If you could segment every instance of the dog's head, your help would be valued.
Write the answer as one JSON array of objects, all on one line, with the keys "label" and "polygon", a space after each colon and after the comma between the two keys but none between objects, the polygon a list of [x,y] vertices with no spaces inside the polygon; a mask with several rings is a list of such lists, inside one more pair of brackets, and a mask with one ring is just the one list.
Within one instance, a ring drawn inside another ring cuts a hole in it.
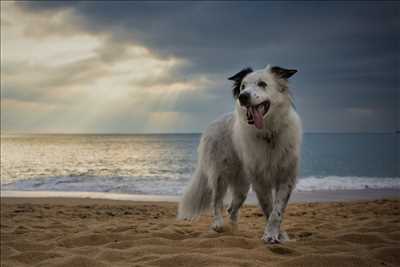
[{"label": "dog's head", "polygon": [[288,79],[297,72],[297,70],[291,69],[286,69],[276,66],[272,67],[268,66],[264,69],[253,71],[250,67],[242,70],[228,79],[233,81],[233,95],[236,100],[237,108],[243,119],[247,121],[248,124],[253,124],[256,128],[261,129],[263,128],[265,120],[274,113],[278,113],[291,105],[291,100],[288,89]]}]

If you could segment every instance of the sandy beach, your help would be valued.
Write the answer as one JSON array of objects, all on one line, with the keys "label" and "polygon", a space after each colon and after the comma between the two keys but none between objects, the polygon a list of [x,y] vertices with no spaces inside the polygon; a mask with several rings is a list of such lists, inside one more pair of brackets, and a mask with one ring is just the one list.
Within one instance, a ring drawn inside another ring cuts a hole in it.
[{"label": "sandy beach", "polygon": [[281,245],[264,245],[260,239],[265,221],[257,206],[247,205],[242,209],[239,229],[235,231],[227,225],[224,233],[214,233],[209,230],[210,216],[205,215],[193,223],[175,221],[177,203],[159,202],[144,202],[67,198],[1,198],[1,266],[175,266],[400,266],[400,200],[389,199],[383,200],[324,203],[298,203],[289,205],[283,226],[292,240]]}]

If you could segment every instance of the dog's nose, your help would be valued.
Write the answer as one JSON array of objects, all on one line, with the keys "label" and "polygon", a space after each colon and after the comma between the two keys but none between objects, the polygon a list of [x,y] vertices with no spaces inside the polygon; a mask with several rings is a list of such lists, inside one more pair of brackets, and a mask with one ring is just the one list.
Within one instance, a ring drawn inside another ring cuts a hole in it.
[{"label": "dog's nose", "polygon": [[242,107],[243,106],[248,106],[250,104],[250,100],[251,96],[250,93],[246,92],[242,92],[244,93],[239,94],[239,101]]}]

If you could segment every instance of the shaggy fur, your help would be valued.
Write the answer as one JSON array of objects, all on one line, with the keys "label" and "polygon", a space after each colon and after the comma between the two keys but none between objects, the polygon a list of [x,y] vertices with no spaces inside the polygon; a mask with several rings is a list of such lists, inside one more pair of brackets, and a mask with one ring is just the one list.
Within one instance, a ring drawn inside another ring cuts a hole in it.
[{"label": "shaggy fur", "polygon": [[[228,211],[230,221],[233,225],[237,224],[239,210],[245,200],[251,185],[257,196],[260,205],[267,220],[267,224],[262,239],[267,243],[277,243],[287,240],[287,234],[279,228],[283,219],[283,215],[292,191],[295,185],[298,168],[302,135],[301,122],[293,107],[287,80],[297,71],[268,66],[264,69],[253,71],[248,67],[230,78],[234,83],[235,112],[226,115],[211,123],[202,136],[198,151],[198,164],[195,172],[179,204],[178,219],[194,219],[207,209],[211,208],[213,219],[211,228],[218,232],[223,230],[223,200],[228,190],[232,198]],[[263,115],[261,124],[252,124],[248,116],[248,110],[252,107],[259,107],[260,103],[268,103],[267,113]],[[243,96],[247,94],[248,98],[244,100]]]}]

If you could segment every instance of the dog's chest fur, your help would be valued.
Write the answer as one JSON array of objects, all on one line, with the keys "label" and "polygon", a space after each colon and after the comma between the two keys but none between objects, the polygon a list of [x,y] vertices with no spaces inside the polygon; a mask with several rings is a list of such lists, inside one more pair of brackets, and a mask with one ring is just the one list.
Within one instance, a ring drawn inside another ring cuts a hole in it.
[{"label": "dog's chest fur", "polygon": [[279,179],[283,169],[287,169],[296,157],[297,149],[290,137],[284,132],[279,132],[278,130],[260,131],[255,131],[245,125],[241,125],[238,122],[233,128],[236,150],[241,161],[244,169],[250,179]]}]

